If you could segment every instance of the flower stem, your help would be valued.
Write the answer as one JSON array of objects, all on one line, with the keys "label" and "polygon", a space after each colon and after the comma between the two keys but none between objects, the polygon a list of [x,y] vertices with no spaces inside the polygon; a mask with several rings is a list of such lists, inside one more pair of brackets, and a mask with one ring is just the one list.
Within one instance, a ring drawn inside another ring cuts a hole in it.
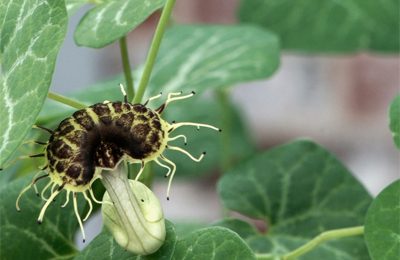
[{"label": "flower stem", "polygon": [[131,72],[131,68],[129,60],[129,56],[128,52],[126,36],[120,38],[119,42],[120,50],[122,61],[123,69],[126,83],[128,100],[132,100],[135,95],[133,78]]},{"label": "flower stem", "polygon": [[312,250],[319,245],[324,242],[330,240],[345,237],[351,236],[362,235],[364,232],[364,226],[356,226],[358,227],[345,228],[333,230],[326,231],[320,234],[302,246],[294,250],[283,256],[282,260],[287,260],[296,259],[300,256]]},{"label": "flower stem", "polygon": [[157,55],[162,39],[164,33],[169,21],[173,7],[175,3],[175,0],[167,0],[162,12],[161,16],[154,35],[146,61],[143,73],[141,78],[139,84],[138,90],[133,100],[133,103],[140,103],[142,99],[150,78],[150,77]]},{"label": "flower stem", "polygon": [[79,102],[69,98],[53,92],[49,92],[48,94],[48,98],[64,104],[77,109],[82,109],[87,107],[88,106]]}]

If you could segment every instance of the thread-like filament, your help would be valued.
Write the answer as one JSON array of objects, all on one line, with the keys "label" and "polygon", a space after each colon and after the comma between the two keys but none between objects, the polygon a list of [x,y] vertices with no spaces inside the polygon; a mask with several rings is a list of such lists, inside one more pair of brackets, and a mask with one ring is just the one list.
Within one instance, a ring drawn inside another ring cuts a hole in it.
[{"label": "thread-like filament", "polygon": [[141,161],[141,167],[135,179],[135,181],[138,181],[139,178],[143,172],[145,165],[144,161]]},{"label": "thread-like filament", "polygon": [[177,92],[175,93],[169,93],[167,99],[164,104],[164,110],[168,105],[168,104],[175,101],[180,100],[186,99],[191,97],[196,93],[194,92],[190,92],[192,93],[183,96],[179,96],[183,93],[181,92]]},{"label": "thread-like filament", "polygon": [[169,178],[167,189],[167,200],[169,200],[170,190],[172,182],[172,180],[174,176],[176,169],[176,164],[174,163],[170,160],[165,157],[166,156],[161,155],[160,158],[164,161],[172,166],[171,176]]},{"label": "thread-like filament", "polygon": [[86,221],[89,217],[93,209],[93,206],[91,201],[88,197],[86,193],[86,191],[85,191],[83,192],[82,192],[86,201],[87,201],[89,205],[89,209],[88,212],[83,220],[84,221]]},{"label": "thread-like filament", "polygon": [[22,160],[33,158],[45,157],[43,156],[46,156],[42,153],[38,153],[40,154],[26,155],[22,155],[17,157],[11,161],[6,165],[2,168],[1,169],[9,168],[10,167],[19,161]]},{"label": "thread-like filament", "polygon": [[54,131],[42,126],[37,125],[33,125],[32,127],[33,129],[37,129],[45,131],[51,134],[55,133],[54,132]]},{"label": "thread-like filament", "polygon": [[92,189],[90,187],[89,191],[91,198],[93,201],[99,204],[108,204],[112,206],[114,205],[110,202],[106,201],[103,202],[98,200],[97,200]]},{"label": "thread-like filament", "polygon": [[53,194],[57,185],[55,182],[52,186],[51,190],[51,194]]},{"label": "thread-like filament", "polygon": [[77,195],[74,191],[73,193],[73,201],[74,211],[80,227],[82,234],[83,240],[83,244],[85,241],[85,234],[81,218],[78,211],[77,200]]},{"label": "thread-like filament", "polygon": [[[40,172],[38,172],[34,177],[31,183],[24,188],[19,194],[16,201],[16,207],[17,211],[20,211],[19,202],[20,199],[25,192],[29,190],[32,186],[36,187],[35,185],[37,181],[38,181],[44,178],[49,176],[49,174],[46,174],[39,177],[36,176],[39,175]],[[35,191],[37,195],[38,194],[37,189],[37,187]]]},{"label": "thread-like filament", "polygon": [[24,141],[23,144],[23,145],[30,144],[46,145],[48,145],[48,142],[44,142],[33,140],[26,140],[28,141]]},{"label": "thread-like filament", "polygon": [[44,196],[44,194],[50,186],[51,184],[52,186],[52,181],[51,179],[48,183],[43,189],[41,193],[41,197],[44,201],[48,201],[47,200]]},{"label": "thread-like filament", "polygon": [[174,137],[170,138],[168,138],[168,142],[171,141],[178,140],[176,139],[183,138],[184,140],[184,144],[187,145],[187,137],[185,135],[181,134],[182,135],[178,135]]},{"label": "thread-like filament", "polygon": [[171,172],[171,168],[170,167],[166,165],[161,163],[158,159],[157,157],[155,160],[156,163],[162,167],[166,168],[168,171],[165,175],[165,177],[168,177]]},{"label": "thread-like filament", "polygon": [[150,97],[143,105],[145,106],[150,102],[161,97],[162,96],[162,92],[158,93],[160,94]]},{"label": "thread-like filament", "polygon": [[213,126],[211,125],[199,123],[185,122],[181,122],[179,123],[175,123],[171,124],[170,132],[175,130],[180,127],[185,126],[195,126],[198,130],[201,127],[209,128],[217,131],[221,131],[221,129]]},{"label": "thread-like filament", "polygon": [[62,208],[66,207],[66,206],[69,202],[70,192],[68,189],[66,192],[66,199],[65,203],[61,205]]},{"label": "thread-like filament", "polygon": [[202,153],[199,157],[200,158],[196,158],[187,151],[179,147],[171,146],[167,146],[167,149],[174,150],[178,151],[187,155],[188,157],[194,161],[199,162],[202,160],[205,155],[205,152]]},{"label": "thread-like filament", "polygon": [[61,185],[57,190],[53,192],[42,208],[39,215],[38,220],[37,220],[39,224],[42,223],[44,215],[47,209],[50,204],[51,203],[52,203],[56,196],[60,193],[63,188],[64,185]]},{"label": "thread-like filament", "polygon": [[40,172],[37,172],[34,176],[32,181],[30,185],[28,185],[28,187],[32,187],[33,185],[35,193],[38,197],[39,195],[39,194],[36,184],[37,181],[43,178],[48,176],[48,174],[42,175],[44,176],[38,177],[38,175],[43,171],[38,171]]},{"label": "thread-like filament", "polygon": [[120,89],[122,93],[124,98],[124,102],[127,103],[128,103],[127,94],[123,85],[123,84],[120,83],[120,85],[119,83]]}]

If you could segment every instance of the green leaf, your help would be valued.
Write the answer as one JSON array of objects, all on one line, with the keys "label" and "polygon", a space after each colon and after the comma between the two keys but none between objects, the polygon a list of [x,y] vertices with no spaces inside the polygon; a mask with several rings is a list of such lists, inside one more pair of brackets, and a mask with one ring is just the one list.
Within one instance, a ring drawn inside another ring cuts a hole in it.
[{"label": "green leaf", "polygon": [[[187,135],[188,141],[186,147],[181,139],[171,142],[171,144],[181,147],[188,151],[195,156],[199,156],[204,151],[208,152],[205,157],[200,163],[194,162],[184,155],[175,151],[165,151],[166,157],[177,164],[176,176],[188,176],[199,175],[206,172],[210,172],[221,165],[222,160],[227,156],[233,163],[238,160],[248,157],[254,150],[253,144],[244,122],[239,113],[230,101],[223,109],[214,96],[207,99],[195,95],[193,98],[170,105],[162,116],[170,122],[174,120],[178,122],[196,122],[210,124],[224,129],[221,133],[213,130],[202,128],[198,130],[194,127],[183,127],[173,132],[172,137],[181,134]],[[165,173],[165,169],[156,166],[152,168],[157,171],[162,177]],[[222,125],[224,114],[228,116],[230,120],[229,125]],[[227,135],[228,139],[227,150],[224,146],[224,135]],[[241,147],[241,149],[234,149],[234,147]]]},{"label": "green leaf", "polygon": [[110,232],[103,228],[103,231],[92,240],[89,245],[85,247],[85,249],[80,252],[74,259],[77,260],[91,259],[106,260],[119,259],[117,260],[140,259],[140,257],[136,257],[130,252],[120,247],[114,239]]},{"label": "green leaf", "polygon": [[[317,248],[302,256],[295,259],[306,260],[313,259],[318,260],[323,259],[330,260],[334,260],[338,259],[343,260],[368,259],[368,255],[366,253],[364,248],[360,246],[360,241],[356,238],[345,238],[333,242],[321,244]],[[249,237],[246,241],[255,253],[264,257],[261,259],[281,259],[281,256],[284,255],[293,248],[297,248],[310,241],[307,239],[294,236],[282,235],[277,234],[273,236],[260,235]]]},{"label": "green leaf", "polygon": [[279,45],[277,37],[268,31],[252,26],[221,26],[177,26],[170,29],[163,40],[150,83],[149,89],[151,94],[157,94],[161,91],[167,93],[181,91],[203,91],[208,88],[213,89],[228,87],[238,83],[270,77],[279,66]]},{"label": "green leaf", "polygon": [[[264,220],[268,226],[269,234],[265,235],[272,240],[277,235],[284,235],[296,238],[302,238],[308,240],[326,230],[355,226],[363,224],[363,218],[367,208],[371,201],[369,194],[341,163],[332,155],[324,149],[311,141],[300,140],[280,146],[258,155],[236,167],[222,177],[218,184],[218,190],[225,207],[239,212],[250,217]],[[353,254],[354,259],[362,259],[365,255],[363,241],[358,238],[358,246],[353,251],[361,250],[364,254]],[[330,242],[327,244],[343,252],[343,245]],[[295,249],[289,244],[283,248],[285,252]]]},{"label": "green leaf", "polygon": [[101,48],[117,40],[126,35],[140,24],[149,16],[164,5],[165,0],[114,0],[116,1],[106,0],[87,12],[78,25],[74,35],[75,41],[78,45],[96,48]]},{"label": "green leaf", "polygon": [[397,180],[382,191],[373,202],[368,210],[366,217],[365,230],[365,239],[372,259],[386,260],[397,259],[400,254],[400,180]]},{"label": "green leaf", "polygon": [[400,149],[400,95],[397,95],[395,99],[392,102],[390,106],[389,115],[390,124],[389,127],[392,133],[394,142],[397,148]]},{"label": "green leaf", "polygon": [[232,230],[245,239],[251,236],[257,235],[259,233],[258,232],[255,228],[255,227],[250,224],[249,223],[239,219],[229,218],[228,219],[224,219],[217,222],[212,225],[217,226],[221,226]]},{"label": "green leaf", "polygon": [[64,1],[35,0],[0,1],[0,49],[1,53],[0,96],[0,167],[9,158],[22,141],[34,122],[46,97],[54,69],[57,54],[65,35],[67,19]]},{"label": "green leaf", "polygon": [[175,229],[172,223],[166,220],[166,240],[163,246],[155,253],[151,255],[143,257],[144,256],[137,256],[130,252],[119,246],[110,233],[107,229],[103,229],[103,231],[76,257],[75,256],[75,260],[81,260],[90,258],[94,258],[100,260],[106,260],[119,259],[117,260],[130,259],[170,259],[170,255],[174,252],[173,251],[176,241]]},{"label": "green leaf", "polygon": [[76,11],[86,4],[90,3],[92,1],[90,0],[65,0],[66,9],[68,13],[68,16],[72,16]]},{"label": "green leaf", "polygon": [[175,231],[177,236],[180,237],[184,236],[198,229],[203,228],[208,226],[209,225],[204,222],[193,220],[180,220],[176,221],[175,219],[174,223]]},{"label": "green leaf", "polygon": [[211,227],[198,230],[187,235],[179,239],[176,236],[174,227],[171,223],[167,221],[167,235],[165,244],[154,254],[146,256],[136,256],[126,251],[117,244],[109,233],[105,230],[90,243],[75,259],[76,260],[91,258],[100,259],[141,259],[145,260],[156,259],[207,259],[254,259],[254,256],[250,249],[237,234],[227,229],[219,227]]},{"label": "green leaf", "polygon": [[253,253],[250,249],[238,235],[232,231],[228,229],[220,227],[210,227],[208,228],[201,229],[186,236],[176,244],[173,259],[244,259],[242,260],[251,259],[256,259]]},{"label": "green leaf", "polygon": [[361,1],[355,0],[341,1],[327,0],[323,1],[317,0],[242,0],[239,11],[240,22],[257,24],[276,32],[281,38],[283,48],[308,52],[352,52],[367,49],[386,52],[399,52],[400,41],[399,26],[400,8],[398,0],[365,0]]},{"label": "green leaf", "polygon": [[[65,197],[64,192],[57,197],[55,202],[50,205],[47,210],[42,225],[37,225],[37,219],[44,203],[40,197],[36,196],[33,189],[27,191],[22,197],[20,201],[21,212],[17,212],[15,204],[18,195],[23,188],[30,183],[33,175],[30,175],[12,182],[0,189],[0,251],[3,259],[33,259],[49,259],[72,258],[77,252],[73,240],[78,224],[71,201],[65,208],[59,207],[64,203]],[[80,209],[81,214],[83,214],[82,210],[85,205],[84,199],[78,196],[79,200],[78,204]],[[39,192],[43,188],[48,178],[38,182]]]},{"label": "green leaf", "polygon": [[[243,82],[269,77],[275,72],[279,64],[279,47],[277,37],[272,33],[250,26],[177,26],[167,32],[161,45],[160,53],[153,72],[147,97],[158,94],[161,90],[165,93],[180,91],[189,92],[193,91],[200,92],[205,90],[222,88]],[[109,80],[98,83],[84,90],[69,95],[88,104],[110,100],[123,100],[117,84],[125,82],[123,75],[119,75]],[[63,112],[68,107],[61,105],[56,106],[54,101],[44,107],[40,119],[41,123],[58,119],[71,113],[73,109],[68,108],[68,113]],[[140,78],[142,70],[134,72],[136,79]]]}]

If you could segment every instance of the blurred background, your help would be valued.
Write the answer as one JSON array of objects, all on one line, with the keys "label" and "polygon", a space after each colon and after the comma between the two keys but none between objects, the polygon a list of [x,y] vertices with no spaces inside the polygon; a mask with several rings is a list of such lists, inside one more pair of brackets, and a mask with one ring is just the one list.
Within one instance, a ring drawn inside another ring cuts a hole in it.
[{"label": "blurred background", "polygon": [[[363,52],[349,55],[304,55],[282,51],[281,66],[272,78],[266,80],[238,85],[232,91],[230,96],[240,110],[249,131],[257,148],[262,151],[278,144],[285,143],[295,138],[308,137],[324,146],[338,157],[355,175],[364,185],[371,194],[375,195],[400,175],[400,164],[399,155],[394,146],[388,127],[388,105],[399,91],[400,81],[400,60],[398,56]],[[52,85],[52,90],[63,94],[82,89],[90,85],[121,73],[122,68],[118,44],[113,44],[99,50],[76,46],[73,40],[73,31],[87,7],[70,18],[69,31],[63,47],[60,52]],[[188,180],[175,179],[173,185],[173,199],[168,201],[161,199],[167,218],[173,220],[195,219],[204,222],[211,222],[221,217],[221,211],[215,187],[217,174],[198,179]],[[177,2],[174,14],[174,22],[180,24],[206,23],[211,24],[227,24],[236,23],[237,0],[187,0]],[[149,18],[146,22],[128,36],[131,67],[136,67],[143,62],[158,18],[158,13]],[[100,231],[102,216],[98,215],[87,223],[88,242]],[[167,183],[163,178],[155,183],[155,192],[164,199]]]}]

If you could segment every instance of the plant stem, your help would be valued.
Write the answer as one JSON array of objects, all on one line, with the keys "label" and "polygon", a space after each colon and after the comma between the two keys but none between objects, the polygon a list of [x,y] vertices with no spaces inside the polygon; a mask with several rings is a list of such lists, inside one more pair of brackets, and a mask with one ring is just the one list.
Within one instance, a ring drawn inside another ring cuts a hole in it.
[{"label": "plant stem", "polygon": [[127,47],[127,43],[126,36],[122,37],[121,37],[119,41],[121,57],[122,58],[123,70],[124,72],[127,90],[127,94],[128,100],[132,100],[135,95],[134,85],[133,78],[131,72],[131,68],[129,60],[129,56]]},{"label": "plant stem", "polygon": [[138,90],[133,100],[133,103],[140,103],[142,99],[150,78],[151,73],[155,62],[165,29],[168,25],[168,22],[170,18],[173,7],[175,3],[175,0],[167,0],[162,12],[161,16],[154,35],[146,61],[143,73],[141,78],[139,84]]},{"label": "plant stem", "polygon": [[295,259],[304,254],[312,250],[319,245],[324,242],[330,240],[345,237],[351,236],[362,235],[364,232],[364,226],[356,226],[358,227],[345,228],[327,231],[324,232],[320,234],[302,246],[287,254],[283,256],[283,260],[286,260]]},{"label": "plant stem", "polygon": [[73,100],[69,98],[53,92],[49,92],[47,96],[48,96],[48,98],[64,104],[72,107],[78,109],[82,109],[87,107],[88,106],[77,101]]},{"label": "plant stem", "polygon": [[255,253],[255,256],[257,260],[266,260],[275,259],[273,254],[261,254]]}]

